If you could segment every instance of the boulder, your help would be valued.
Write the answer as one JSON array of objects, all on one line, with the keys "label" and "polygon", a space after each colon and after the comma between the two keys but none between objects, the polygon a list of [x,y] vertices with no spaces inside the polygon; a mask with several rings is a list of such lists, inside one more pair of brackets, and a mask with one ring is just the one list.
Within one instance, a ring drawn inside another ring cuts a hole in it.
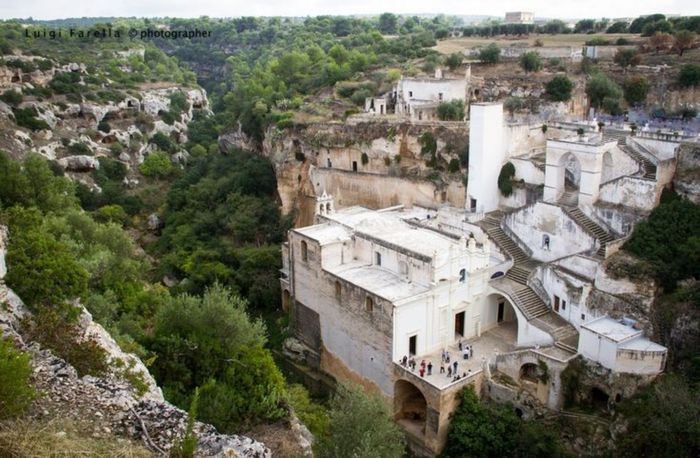
[{"label": "boulder", "polygon": [[59,159],[58,162],[60,166],[69,171],[80,172],[86,172],[99,169],[100,165],[98,160],[92,156],[80,155],[69,156]]},{"label": "boulder", "polygon": [[148,216],[147,223],[147,225],[148,229],[152,231],[156,231],[160,229],[163,225],[162,221],[156,213],[153,213]]}]

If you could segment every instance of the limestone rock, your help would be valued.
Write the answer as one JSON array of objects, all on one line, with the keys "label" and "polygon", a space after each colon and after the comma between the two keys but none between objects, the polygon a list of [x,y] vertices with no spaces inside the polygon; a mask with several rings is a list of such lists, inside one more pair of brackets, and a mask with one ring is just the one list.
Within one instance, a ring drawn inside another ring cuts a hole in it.
[{"label": "limestone rock", "polygon": [[92,156],[80,155],[68,156],[58,160],[59,165],[67,170],[77,172],[87,172],[99,169],[100,165],[98,160]]},{"label": "limestone rock", "polygon": [[161,220],[157,214],[153,213],[148,216],[147,224],[148,228],[148,229],[152,231],[156,231],[162,228],[163,224]]}]

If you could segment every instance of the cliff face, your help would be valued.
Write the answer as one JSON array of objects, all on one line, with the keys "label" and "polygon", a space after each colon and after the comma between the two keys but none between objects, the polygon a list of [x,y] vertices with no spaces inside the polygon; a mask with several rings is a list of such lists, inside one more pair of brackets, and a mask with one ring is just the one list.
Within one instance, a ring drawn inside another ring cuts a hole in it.
[{"label": "cliff face", "polygon": [[[465,123],[413,123],[378,120],[373,122],[319,123],[282,129],[268,128],[261,147],[256,147],[240,132],[223,135],[220,140],[224,149],[232,146],[248,149],[256,149],[271,160],[275,168],[283,213],[297,211],[297,225],[306,225],[312,222],[316,197],[325,191],[334,196],[336,205],[342,207],[357,205],[378,208],[399,204],[435,207],[444,203],[459,207],[464,206],[464,169],[460,167],[452,173],[448,171],[450,161],[455,166],[466,153],[468,145],[467,127]],[[421,140],[424,133],[435,140],[436,150],[434,160],[431,152],[423,152]]]},{"label": "cliff face", "polygon": [[673,181],[674,189],[680,194],[695,203],[700,204],[700,147],[692,145],[682,145],[679,150],[675,175]]},{"label": "cliff face", "polygon": [[[65,418],[84,424],[93,437],[125,437],[141,443],[156,455],[166,454],[184,434],[187,421],[187,413],[165,401],[161,391],[141,360],[135,355],[123,352],[103,327],[94,322],[88,312],[83,308],[79,323],[85,339],[90,338],[107,352],[110,368],[106,374],[99,377],[87,376],[79,377],[74,367],[48,350],[26,339],[22,332],[21,320],[31,314],[19,297],[3,283],[6,272],[5,258],[8,236],[6,228],[0,225],[0,338],[13,340],[17,347],[31,355],[34,372],[31,382],[40,395],[34,402],[27,415],[37,419]],[[197,456],[233,456],[263,458],[272,456],[270,450],[263,444],[242,436],[218,434],[213,426],[197,422],[194,429],[198,439]]]}]

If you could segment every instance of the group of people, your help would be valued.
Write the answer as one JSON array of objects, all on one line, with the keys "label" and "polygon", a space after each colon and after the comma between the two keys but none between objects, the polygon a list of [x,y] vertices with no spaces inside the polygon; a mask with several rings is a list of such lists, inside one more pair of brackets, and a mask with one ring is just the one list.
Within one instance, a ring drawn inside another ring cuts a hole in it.
[{"label": "group of people", "polygon": [[[452,378],[452,381],[456,381],[471,375],[471,369],[461,374],[458,373],[459,364],[457,360],[451,361],[451,353],[445,348],[441,353],[440,374],[445,374],[447,378]],[[432,375],[433,366],[431,361],[427,361],[423,359],[418,367],[418,372],[421,377]],[[473,358],[473,346],[470,344],[462,344],[461,338],[458,343],[458,347],[463,356],[464,361]],[[404,356],[400,361],[401,366],[406,367],[414,373],[418,364],[413,356]]]}]

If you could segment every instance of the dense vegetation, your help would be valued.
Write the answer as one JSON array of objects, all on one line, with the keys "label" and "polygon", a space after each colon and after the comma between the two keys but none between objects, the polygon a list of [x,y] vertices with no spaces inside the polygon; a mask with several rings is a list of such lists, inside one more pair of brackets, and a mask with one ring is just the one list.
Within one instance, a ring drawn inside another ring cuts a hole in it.
[{"label": "dense vegetation", "polygon": [[534,421],[522,421],[509,406],[486,405],[480,402],[473,388],[470,386],[463,389],[460,395],[460,403],[453,415],[449,428],[447,445],[443,453],[444,458],[481,457],[528,457],[537,458],[546,457],[559,458],[568,456],[553,429],[547,427]]}]

